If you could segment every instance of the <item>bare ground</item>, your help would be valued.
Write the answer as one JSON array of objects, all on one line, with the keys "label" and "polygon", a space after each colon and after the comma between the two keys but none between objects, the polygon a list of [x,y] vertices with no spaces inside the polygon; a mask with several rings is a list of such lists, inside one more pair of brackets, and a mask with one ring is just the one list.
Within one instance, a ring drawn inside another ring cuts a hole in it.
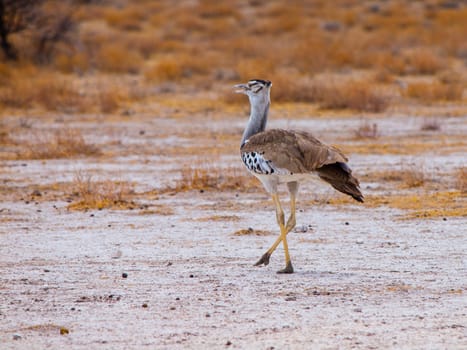
[{"label": "bare ground", "polygon": [[[213,149],[222,148],[225,141],[214,139],[217,133],[240,135],[244,121],[238,118],[227,121],[207,117],[193,124],[191,120],[152,119],[67,123],[85,130],[89,139],[101,144],[105,156],[66,160],[12,160],[3,162],[0,242],[0,349],[93,349],[161,348],[172,349],[242,348],[265,349],[336,348],[467,349],[467,264],[466,218],[461,216],[402,219],[406,211],[385,206],[329,205],[326,200],[340,195],[315,184],[306,185],[299,194],[298,231],[288,235],[296,274],[280,276],[274,272],[284,266],[283,249],[276,250],[268,267],[253,267],[254,263],[275,239],[277,233],[272,204],[261,188],[251,192],[196,190],[138,199],[149,205],[173,209],[165,214],[145,214],[141,209],[70,211],[64,198],[32,197],[31,193],[37,186],[72,180],[77,171],[86,171],[98,177],[122,179],[134,183],[140,193],[172,183],[184,163],[202,165],[218,160],[224,165],[240,165],[237,153],[211,152],[207,158],[203,153],[185,154],[165,149],[180,143],[189,148],[203,140]],[[423,165],[430,178],[441,178],[465,163],[465,149],[453,149],[445,142],[446,148],[434,147],[411,154],[351,154],[351,164],[357,176],[373,169],[390,169],[404,162]],[[360,123],[360,116],[342,118],[271,121],[271,126],[309,129],[327,141],[340,140]],[[377,122],[387,136],[419,134],[420,119],[387,114]],[[466,117],[445,118],[442,133],[425,138],[428,143],[443,137],[448,140],[464,135],[467,129]],[[388,194],[402,190],[387,187],[385,183],[362,183],[364,194]],[[263,234],[235,235],[236,231],[250,227]],[[198,139],[187,136],[187,128],[202,137]],[[309,205],[312,198],[318,198],[319,205]],[[465,196],[458,199],[465,209]],[[56,122],[37,126],[48,128]]]}]

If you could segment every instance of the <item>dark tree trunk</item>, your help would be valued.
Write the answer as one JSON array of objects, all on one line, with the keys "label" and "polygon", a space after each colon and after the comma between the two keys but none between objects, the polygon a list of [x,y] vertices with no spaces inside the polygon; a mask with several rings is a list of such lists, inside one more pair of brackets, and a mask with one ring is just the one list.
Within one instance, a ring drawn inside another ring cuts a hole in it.
[{"label": "dark tree trunk", "polygon": [[9,31],[6,27],[5,18],[5,5],[3,0],[0,0],[0,46],[4,53],[6,58],[9,60],[17,60],[18,56],[16,51],[13,46],[9,43],[8,38]]}]

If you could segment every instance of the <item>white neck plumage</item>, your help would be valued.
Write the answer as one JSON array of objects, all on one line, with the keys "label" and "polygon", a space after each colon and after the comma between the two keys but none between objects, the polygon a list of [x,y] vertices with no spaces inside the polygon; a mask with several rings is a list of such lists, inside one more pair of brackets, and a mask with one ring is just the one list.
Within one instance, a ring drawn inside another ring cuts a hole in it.
[{"label": "white neck plumage", "polygon": [[269,95],[267,96],[249,96],[251,110],[250,112],[250,116],[241,141],[241,147],[252,136],[256,134],[265,130],[266,126],[270,103]]}]

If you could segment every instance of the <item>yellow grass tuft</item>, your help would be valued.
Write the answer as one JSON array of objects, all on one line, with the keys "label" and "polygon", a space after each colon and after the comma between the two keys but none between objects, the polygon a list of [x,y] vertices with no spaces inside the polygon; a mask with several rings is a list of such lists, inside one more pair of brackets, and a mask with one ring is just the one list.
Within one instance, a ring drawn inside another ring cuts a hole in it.
[{"label": "yellow grass tuft", "polygon": [[222,168],[212,167],[199,168],[190,166],[187,166],[182,169],[181,175],[181,179],[177,181],[176,186],[163,189],[162,192],[180,192],[194,190],[198,190],[202,191],[211,190],[250,191],[258,186],[256,179],[245,172],[233,167]]},{"label": "yellow grass tuft", "polygon": [[91,176],[78,172],[75,177],[72,187],[73,188],[72,193],[73,202],[68,207],[68,209],[75,210],[110,209],[133,209],[137,207],[137,204],[131,199],[134,194],[131,184],[124,182],[119,182],[107,180],[105,181],[93,181]]}]

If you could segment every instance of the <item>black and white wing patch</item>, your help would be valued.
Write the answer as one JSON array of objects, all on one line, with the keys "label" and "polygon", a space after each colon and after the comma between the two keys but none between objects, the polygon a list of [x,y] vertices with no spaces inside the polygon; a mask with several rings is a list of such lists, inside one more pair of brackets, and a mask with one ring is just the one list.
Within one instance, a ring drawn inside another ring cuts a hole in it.
[{"label": "black and white wing patch", "polygon": [[283,174],[287,174],[289,171],[275,167],[272,161],[268,160],[263,157],[264,153],[256,152],[242,152],[241,156],[244,164],[248,169],[250,171],[257,174],[267,175],[274,174],[280,175]]}]

